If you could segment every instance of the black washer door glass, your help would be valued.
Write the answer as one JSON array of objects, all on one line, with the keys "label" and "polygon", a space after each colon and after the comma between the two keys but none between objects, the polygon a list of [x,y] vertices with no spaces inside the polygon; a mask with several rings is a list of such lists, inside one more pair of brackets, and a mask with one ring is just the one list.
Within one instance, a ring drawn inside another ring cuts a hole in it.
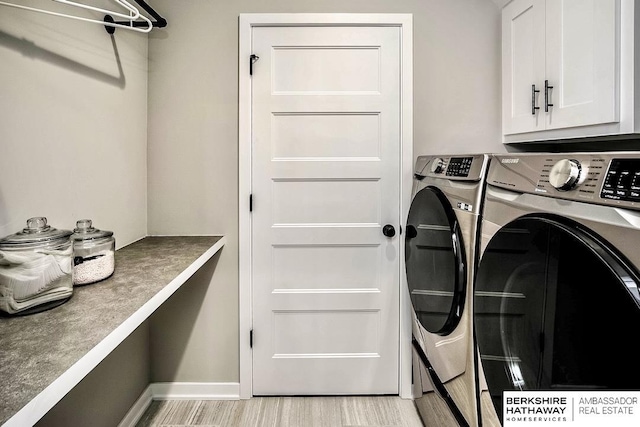
[{"label": "black washer door glass", "polygon": [[624,259],[615,253],[610,245],[592,232],[573,222],[554,216],[527,216],[514,221],[503,228],[490,240],[478,267],[474,303],[476,333],[482,367],[497,414],[502,418],[502,392],[510,390],[597,390],[601,389],[640,390],[640,371],[629,364],[630,351],[629,344],[637,334],[640,323],[640,295],[638,291],[638,276]]},{"label": "black washer door glass", "polygon": [[411,301],[418,319],[424,328],[429,332],[444,335],[451,333],[459,322],[463,309],[466,284],[466,266],[461,234],[455,214],[445,195],[436,187],[426,187],[416,194],[410,208],[406,230],[405,250],[407,278]]}]

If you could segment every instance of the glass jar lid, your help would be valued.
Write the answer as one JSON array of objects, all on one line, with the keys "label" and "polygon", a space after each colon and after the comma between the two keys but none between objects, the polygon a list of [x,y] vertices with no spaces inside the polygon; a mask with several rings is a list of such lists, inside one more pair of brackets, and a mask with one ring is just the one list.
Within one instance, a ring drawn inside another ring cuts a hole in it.
[{"label": "glass jar lid", "polygon": [[68,239],[72,232],[68,230],[59,230],[48,225],[46,217],[34,217],[27,220],[27,227],[21,231],[0,239],[0,248],[12,249],[26,247],[37,247],[61,242]]},{"label": "glass jar lid", "polygon": [[88,219],[81,219],[76,222],[76,227],[73,231],[71,238],[75,241],[91,240],[107,238],[111,237],[114,233],[112,231],[108,231],[102,230],[97,229],[92,226],[92,220]]}]

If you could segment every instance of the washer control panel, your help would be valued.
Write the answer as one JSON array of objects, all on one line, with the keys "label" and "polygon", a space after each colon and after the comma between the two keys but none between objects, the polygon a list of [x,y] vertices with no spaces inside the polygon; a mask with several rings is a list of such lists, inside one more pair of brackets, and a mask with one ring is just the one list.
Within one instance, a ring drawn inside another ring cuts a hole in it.
[{"label": "washer control panel", "polygon": [[503,188],[516,192],[537,194],[542,196],[636,209],[640,209],[640,152],[606,152],[602,153],[572,153],[558,154],[552,153],[542,154],[530,153],[508,154],[496,154],[491,157],[487,181],[489,185]]},{"label": "washer control panel", "polygon": [[523,164],[530,168],[528,173],[536,174],[536,185],[534,192],[542,194],[562,194],[563,198],[594,199],[598,194],[603,174],[608,160],[596,154],[594,155],[577,155],[570,157],[545,155],[541,157],[540,162],[534,162],[535,166],[530,164],[533,159],[528,157]]},{"label": "washer control panel", "polygon": [[600,197],[607,199],[637,202],[640,202],[640,159],[629,159],[613,158],[610,163],[606,173]]}]

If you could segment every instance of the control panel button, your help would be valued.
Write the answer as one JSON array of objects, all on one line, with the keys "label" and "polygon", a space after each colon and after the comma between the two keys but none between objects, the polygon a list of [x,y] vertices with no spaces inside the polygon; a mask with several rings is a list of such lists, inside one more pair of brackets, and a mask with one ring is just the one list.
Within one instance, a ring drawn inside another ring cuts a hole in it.
[{"label": "control panel button", "polygon": [[567,191],[573,189],[577,184],[581,176],[581,164],[576,160],[568,159],[564,159],[555,163],[550,172],[549,177],[549,181],[552,186],[558,190],[563,191]]},{"label": "control panel button", "polygon": [[445,164],[444,160],[441,158],[436,158],[432,161],[430,171],[435,174],[439,174],[443,172]]}]

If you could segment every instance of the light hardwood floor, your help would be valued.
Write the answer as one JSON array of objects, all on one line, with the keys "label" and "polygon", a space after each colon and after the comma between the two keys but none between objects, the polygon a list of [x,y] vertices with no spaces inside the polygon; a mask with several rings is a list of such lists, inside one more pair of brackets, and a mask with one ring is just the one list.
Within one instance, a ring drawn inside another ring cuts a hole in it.
[{"label": "light hardwood floor", "polygon": [[187,426],[226,427],[343,427],[351,426],[368,427],[423,427],[414,402],[394,396],[333,396],[329,397],[257,397],[247,400],[209,401],[154,401],[147,410],[136,427],[183,427]]}]

